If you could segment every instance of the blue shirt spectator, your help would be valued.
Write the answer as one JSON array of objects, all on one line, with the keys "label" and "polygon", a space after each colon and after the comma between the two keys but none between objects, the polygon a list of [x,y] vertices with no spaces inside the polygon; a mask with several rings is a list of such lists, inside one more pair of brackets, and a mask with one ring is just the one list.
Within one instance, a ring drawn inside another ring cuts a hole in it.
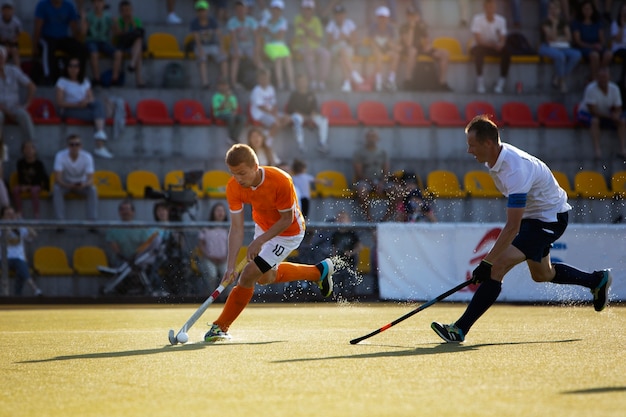
[{"label": "blue shirt spectator", "polygon": [[67,0],[40,0],[35,9],[35,18],[44,20],[41,32],[42,37],[57,39],[65,38],[69,36],[69,29],[73,23],[79,24],[79,16],[74,4]]}]

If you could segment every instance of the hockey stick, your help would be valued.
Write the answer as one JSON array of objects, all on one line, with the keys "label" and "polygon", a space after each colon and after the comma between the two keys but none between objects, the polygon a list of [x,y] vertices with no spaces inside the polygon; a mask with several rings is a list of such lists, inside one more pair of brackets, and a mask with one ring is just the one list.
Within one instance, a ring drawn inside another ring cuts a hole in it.
[{"label": "hockey stick", "polygon": [[378,329],[364,336],[351,340],[349,344],[356,344],[362,341],[380,333],[397,324],[405,320],[421,311],[446,298],[454,293],[471,284],[474,283],[471,279],[460,284],[431,300],[421,305],[415,309],[393,321]]},{"label": "hockey stick", "polygon": [[[187,332],[210,306],[219,296],[230,283],[225,285],[220,284],[206,300],[202,304],[185,323],[181,328],[177,334],[175,334],[173,329],[170,329],[168,333],[168,338],[171,345],[175,345],[178,343],[186,343],[188,339]],[[245,258],[235,267],[235,273],[239,274],[248,262]]]}]

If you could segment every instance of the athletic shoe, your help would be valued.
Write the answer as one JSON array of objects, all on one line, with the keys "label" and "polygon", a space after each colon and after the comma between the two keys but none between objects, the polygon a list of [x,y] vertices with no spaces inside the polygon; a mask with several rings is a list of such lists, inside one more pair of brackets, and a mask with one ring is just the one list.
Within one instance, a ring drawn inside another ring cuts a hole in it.
[{"label": "athletic shoe", "polygon": [[321,272],[321,277],[317,284],[320,289],[323,296],[328,297],[332,294],[333,290],[333,283],[332,276],[334,273],[334,264],[328,257],[316,265]]},{"label": "athletic shoe", "polygon": [[460,343],[464,341],[464,336],[463,331],[453,324],[446,325],[435,322],[431,322],[431,327],[442,339],[448,343]]},{"label": "athletic shoe", "polygon": [[212,343],[220,341],[230,340],[231,336],[226,332],[225,332],[216,324],[212,324],[210,329],[205,335],[205,342]]},{"label": "athletic shoe", "polygon": [[107,150],[104,146],[103,146],[99,148],[95,148],[93,151],[93,154],[102,158],[109,159],[113,158],[113,154]]},{"label": "athletic shoe", "polygon": [[595,311],[599,312],[603,310],[606,306],[608,302],[608,294],[609,288],[612,282],[612,275],[609,269],[604,270],[595,272],[602,274],[602,278],[599,284],[596,288],[591,290],[593,297],[593,302]]},{"label": "athletic shoe", "polygon": [[107,140],[107,136],[105,132],[102,130],[97,130],[99,131],[95,132],[94,137],[95,140]]},{"label": "athletic shoe", "polygon": [[504,91],[505,84],[505,80],[503,78],[499,78],[494,89],[494,92],[498,94],[502,94]]},{"label": "athletic shoe", "polygon": [[352,87],[350,82],[349,80],[345,80],[342,86],[341,91],[344,92],[350,92],[352,91]]},{"label": "athletic shoe", "polygon": [[166,19],[166,23],[172,25],[177,25],[182,24],[183,21],[182,20],[175,12],[170,12],[172,13],[169,13]]}]

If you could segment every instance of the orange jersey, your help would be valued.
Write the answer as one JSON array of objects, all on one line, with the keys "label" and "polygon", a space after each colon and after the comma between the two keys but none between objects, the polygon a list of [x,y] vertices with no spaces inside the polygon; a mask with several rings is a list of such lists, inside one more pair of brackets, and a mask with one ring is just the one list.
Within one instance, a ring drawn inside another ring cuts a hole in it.
[{"label": "orange jersey", "polygon": [[266,231],[280,219],[280,212],[293,210],[294,214],[292,224],[279,235],[284,236],[292,236],[297,235],[305,229],[304,219],[301,213],[292,179],[288,174],[278,168],[267,166],[261,166],[262,179],[260,184],[256,187],[243,187],[232,177],[229,181],[226,188],[227,199],[230,211],[234,213],[242,212],[244,204],[251,204],[253,220],[262,230]]}]

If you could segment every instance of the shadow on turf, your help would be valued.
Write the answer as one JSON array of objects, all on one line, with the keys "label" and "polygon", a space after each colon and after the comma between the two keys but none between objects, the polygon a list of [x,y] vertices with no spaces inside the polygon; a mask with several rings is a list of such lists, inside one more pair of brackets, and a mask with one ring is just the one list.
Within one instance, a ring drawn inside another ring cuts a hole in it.
[{"label": "shadow on turf", "polygon": [[626,391],[626,386],[619,386],[617,387],[600,387],[584,389],[577,390],[565,391],[561,392],[561,394],[569,395],[574,394],[592,394],[609,393]]},{"label": "shadow on turf", "polygon": [[[21,364],[61,361],[83,359],[96,359],[113,358],[138,356],[185,351],[192,351],[204,349],[213,346],[213,344],[200,342],[176,346],[166,345],[160,348],[145,349],[125,351],[90,353],[74,355],[66,355],[45,359],[22,361],[16,363],[23,363]],[[281,343],[281,341],[271,341],[267,342],[241,343],[227,343],[219,344],[219,346],[248,345],[264,345],[268,344]]]},{"label": "shadow on turf", "polygon": [[[338,359],[363,359],[387,357],[392,357],[409,356],[464,352],[477,350],[484,347],[494,346],[515,345],[540,344],[569,343],[583,340],[581,339],[568,339],[564,340],[542,341],[490,343],[472,345],[468,345],[449,343],[438,343],[431,347],[421,347],[398,351],[369,353],[362,354],[309,358],[293,359],[273,361],[275,363],[302,362]],[[364,346],[389,347],[403,347],[401,346],[364,344]]]}]

